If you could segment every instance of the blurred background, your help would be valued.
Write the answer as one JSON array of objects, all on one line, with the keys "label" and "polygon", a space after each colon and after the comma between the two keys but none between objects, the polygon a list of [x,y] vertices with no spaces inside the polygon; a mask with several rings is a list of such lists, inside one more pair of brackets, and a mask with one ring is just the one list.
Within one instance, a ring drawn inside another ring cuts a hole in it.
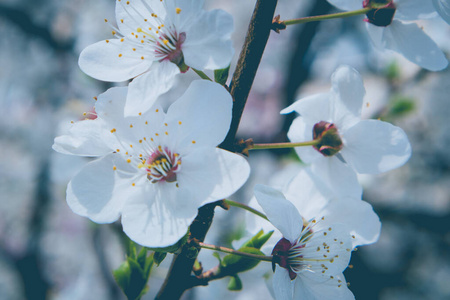
[{"label": "blurred background", "polygon": [[[33,0],[0,0],[0,299],[125,299],[113,280],[111,271],[119,266],[125,256],[120,235],[120,225],[98,225],[71,212],[65,201],[66,184],[89,159],[60,155],[51,149],[54,137],[67,129],[70,123],[84,118],[83,113],[91,111],[94,103],[93,98],[113,85],[92,79],[81,72],[77,64],[80,51],[91,43],[111,37],[111,29],[103,22],[105,18],[114,19],[114,0]],[[361,248],[352,256],[352,268],[344,272],[357,299],[450,299],[450,121],[450,69],[433,73],[421,69],[396,54],[375,50],[368,39],[361,16],[346,19],[292,26],[278,34],[272,32],[241,123],[239,136],[261,142],[286,141],[286,132],[294,116],[280,116],[279,111],[300,97],[329,90],[331,73],[341,64],[350,64],[362,74],[367,92],[363,114],[368,118],[381,118],[402,127],[410,138],[414,154],[406,166],[386,174],[360,178],[364,186],[364,199],[370,202],[382,220],[383,227],[379,243]],[[243,292],[226,291],[227,280],[221,280],[185,293],[184,299],[272,299],[262,276],[269,268],[263,265],[243,275]],[[273,175],[296,159],[290,152],[270,151],[252,154],[249,160],[253,168],[251,180],[233,199],[248,203],[255,183],[268,183]],[[255,1],[227,0],[206,0],[207,9],[220,8],[232,14],[235,21],[234,43],[236,51],[233,69],[245,35]],[[217,215],[206,242],[229,246],[233,237],[245,230],[244,214],[238,210],[222,211],[217,207]],[[325,0],[281,0],[276,11],[285,19],[336,12]],[[450,27],[438,17],[421,23],[424,29],[445,52],[450,52]],[[171,260],[169,256],[152,274],[149,293],[143,299],[153,299],[163,280]],[[191,70],[179,80],[173,94],[174,100],[196,76]],[[200,258],[206,270],[218,263],[205,249]]]}]

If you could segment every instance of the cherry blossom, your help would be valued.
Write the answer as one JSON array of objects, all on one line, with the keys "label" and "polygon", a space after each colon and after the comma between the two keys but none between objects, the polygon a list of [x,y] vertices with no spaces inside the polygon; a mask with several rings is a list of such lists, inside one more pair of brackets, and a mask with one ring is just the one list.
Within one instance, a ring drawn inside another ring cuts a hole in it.
[{"label": "cherry blossom", "polygon": [[283,237],[278,242],[273,249],[274,263],[278,263],[273,278],[273,286],[276,300],[295,299],[354,299],[353,295],[348,288],[342,273],[348,265],[353,247],[352,242],[352,236],[344,225],[328,221],[327,216],[323,215],[317,215],[309,220],[301,215],[295,206],[284,197],[283,193],[267,186],[257,185],[255,189],[255,196],[270,221],[281,233]]},{"label": "cherry blossom", "polygon": [[385,0],[381,1],[367,0],[328,0],[330,3],[343,10],[357,10],[363,7],[375,7],[367,14],[366,25],[369,35],[375,46],[381,49],[388,49],[399,53],[412,62],[426,69],[433,71],[438,71],[447,67],[448,62],[444,54],[430,37],[415,23],[409,22],[429,18],[436,15],[436,9],[448,23],[449,18],[448,11],[448,4],[438,0],[418,0]]},{"label": "cherry blossom", "polygon": [[445,22],[446,21],[449,25],[450,23],[450,2],[447,0],[432,0],[433,2],[433,4],[436,10]]},{"label": "cherry blossom", "polygon": [[231,120],[232,100],[230,95],[220,84],[204,81],[194,81],[183,95],[171,105],[166,113],[157,105],[132,117],[124,117],[123,113],[127,91],[126,87],[110,89],[98,97],[95,107],[97,119],[76,122],[67,134],[56,138],[53,147],[57,152],[85,156],[95,156],[100,158],[85,166],[70,182],[67,189],[67,202],[73,211],[98,223],[111,223],[121,217],[124,232],[134,241],[147,247],[164,247],[174,244],[185,235],[200,206],[229,196],[243,185],[249,175],[249,165],[242,156],[215,147],[226,137]]},{"label": "cherry blossom", "polygon": [[[91,45],[84,49],[80,55],[79,66],[86,74],[99,80],[117,82],[135,78],[130,84],[130,93],[127,98],[127,102],[137,99],[137,91],[160,89],[166,92],[172,87],[175,76],[181,72],[186,72],[188,67],[202,70],[207,69],[213,70],[225,68],[230,64],[234,51],[230,37],[233,30],[233,21],[232,16],[221,10],[203,11],[203,0],[116,0],[116,20],[117,26],[111,25],[114,38],[101,41]],[[127,103],[125,115],[135,114],[132,104]],[[155,100],[148,104],[149,108],[157,98],[151,98]],[[109,20],[104,20],[109,24]]]},{"label": "cherry blossom", "polygon": [[285,114],[295,111],[301,115],[293,121],[288,133],[289,139],[293,142],[300,142],[315,139],[320,139],[320,143],[312,147],[295,147],[296,152],[305,163],[311,164],[312,170],[322,178],[330,183],[337,192],[341,194],[358,185],[355,172],[363,174],[375,174],[388,171],[403,165],[409,158],[411,154],[411,147],[407,137],[403,130],[389,123],[377,120],[361,120],[361,113],[365,91],[361,77],[357,71],[347,66],[341,66],[332,75],[332,86],[329,93],[313,95],[297,101],[280,112]]}]

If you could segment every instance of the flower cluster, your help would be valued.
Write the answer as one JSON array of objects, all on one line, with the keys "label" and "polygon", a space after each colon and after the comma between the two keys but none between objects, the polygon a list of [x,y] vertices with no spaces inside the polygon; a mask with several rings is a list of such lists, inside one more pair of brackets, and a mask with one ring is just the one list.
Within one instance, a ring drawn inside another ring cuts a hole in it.
[{"label": "flower cluster", "polygon": [[[69,206],[76,213],[98,223],[112,223],[120,218],[125,234],[139,245],[155,248],[171,247],[188,235],[190,227],[202,206],[227,198],[244,185],[250,175],[250,166],[242,155],[219,148],[229,130],[233,115],[233,98],[226,86],[207,80],[192,81],[182,96],[174,101],[166,92],[173,88],[175,77],[191,68],[198,72],[228,68],[234,53],[230,38],[233,27],[232,16],[220,10],[203,11],[203,0],[116,0],[116,25],[111,25],[114,37],[89,46],[80,54],[79,65],[86,74],[103,81],[122,81],[133,79],[127,87],[113,87],[97,97],[94,118],[74,123],[66,134],[55,138],[53,149],[61,153],[98,158],[85,166],[68,184],[66,197]],[[332,74],[330,91],[299,100],[282,110],[281,114],[298,113],[288,132],[291,143],[304,165],[278,189],[256,184],[254,206],[260,206],[267,216],[251,222],[263,227],[279,230],[272,237],[271,261],[274,268],[273,286],[276,299],[354,299],[343,275],[355,247],[377,242],[382,225],[371,205],[362,200],[362,189],[356,174],[377,174],[403,166],[411,155],[411,147],[405,132],[392,124],[378,120],[360,120],[365,90],[360,73],[348,66],[341,66]],[[445,20],[449,21],[449,8],[445,1],[360,1],[328,0],[342,9],[367,8],[367,24],[370,36],[378,44],[401,53],[407,58],[430,70],[440,70],[448,64],[443,54],[415,23],[404,24],[401,20],[417,20],[437,11]],[[173,102],[165,112],[161,101]]]}]

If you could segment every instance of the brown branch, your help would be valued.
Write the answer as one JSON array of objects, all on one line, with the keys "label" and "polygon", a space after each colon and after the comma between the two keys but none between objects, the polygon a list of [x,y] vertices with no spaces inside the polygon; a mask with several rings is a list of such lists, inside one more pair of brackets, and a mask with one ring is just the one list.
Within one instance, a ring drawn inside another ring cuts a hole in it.
[{"label": "brown branch", "polygon": [[[233,76],[230,88],[230,92],[234,100],[232,116],[232,122],[227,136],[220,147],[229,150],[233,150],[235,137],[242,113],[268,39],[272,25],[272,21],[274,13],[278,0],[258,0],[256,4],[248,30],[245,42],[239,58],[236,70]],[[183,246],[181,252],[174,257],[168,274],[158,294],[155,299],[162,300],[170,300],[179,299],[186,290],[196,285],[194,282],[198,280],[196,277],[191,275],[192,270],[200,249],[189,241],[193,240],[203,242],[214,216],[214,210],[217,205],[221,205],[222,201],[218,201],[204,206],[200,208],[197,216],[190,228],[190,236],[187,244]]]},{"label": "brown branch", "polygon": [[234,99],[232,120],[229,131],[225,139],[220,146],[221,148],[234,151],[234,141],[243,111],[260,62],[272,27],[272,23],[275,10],[277,4],[277,0],[258,0],[255,7],[252,18],[250,22],[244,46],[241,52],[237,65],[230,87],[230,92]]}]

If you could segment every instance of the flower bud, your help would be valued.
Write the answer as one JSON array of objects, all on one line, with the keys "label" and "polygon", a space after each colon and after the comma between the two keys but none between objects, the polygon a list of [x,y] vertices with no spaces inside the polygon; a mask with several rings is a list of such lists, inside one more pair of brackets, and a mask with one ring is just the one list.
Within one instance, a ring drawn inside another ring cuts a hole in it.
[{"label": "flower bud", "polygon": [[313,128],[313,140],[319,140],[318,144],[313,146],[315,149],[325,156],[332,156],[339,152],[343,147],[343,143],[339,135],[337,127],[333,124],[325,121],[320,122],[315,124]]}]

